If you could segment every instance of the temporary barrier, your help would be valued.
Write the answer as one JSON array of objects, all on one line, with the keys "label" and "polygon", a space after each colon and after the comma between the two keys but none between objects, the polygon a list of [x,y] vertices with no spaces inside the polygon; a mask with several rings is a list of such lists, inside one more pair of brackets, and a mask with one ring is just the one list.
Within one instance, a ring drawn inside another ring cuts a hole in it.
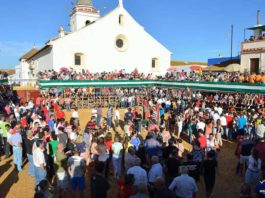
[{"label": "temporary barrier", "polygon": [[181,89],[190,88],[196,90],[218,91],[229,92],[257,93],[265,93],[265,84],[255,84],[232,82],[205,82],[183,81],[169,81],[163,80],[159,81],[149,80],[66,80],[68,81],[60,80],[40,80],[39,85],[41,89],[54,88],[70,88],[93,87],[142,87],[153,86],[169,88],[177,88]]},{"label": "temporary barrier", "polygon": [[0,84],[7,84],[8,83],[8,79],[1,79],[0,82]]}]

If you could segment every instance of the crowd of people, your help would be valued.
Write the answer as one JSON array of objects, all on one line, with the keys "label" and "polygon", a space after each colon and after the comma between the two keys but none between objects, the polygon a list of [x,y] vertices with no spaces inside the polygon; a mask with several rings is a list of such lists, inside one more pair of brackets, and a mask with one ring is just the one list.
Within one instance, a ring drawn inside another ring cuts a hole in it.
[{"label": "crowd of people", "polygon": [[[264,96],[256,94],[239,94],[209,93],[189,90],[155,88],[143,88],[143,98],[137,107],[135,100],[118,103],[115,107],[110,106],[106,109],[96,105],[90,110],[91,116],[83,129],[79,124],[87,118],[80,118],[78,108],[71,109],[71,102],[65,98],[60,103],[58,89],[38,97],[33,101],[13,100],[7,99],[0,120],[0,131],[4,153],[7,158],[12,154],[17,171],[22,171],[22,159],[26,157],[29,163],[28,174],[35,179],[35,197],[51,197],[55,195],[59,197],[84,197],[88,189],[92,198],[101,198],[108,197],[108,193],[114,184],[117,188],[117,194],[110,197],[127,198],[152,197],[152,198],[171,197],[189,198],[195,197],[198,192],[198,182],[202,181],[205,185],[205,190],[206,197],[212,197],[214,190],[219,158],[223,145],[223,138],[236,143],[235,153],[238,158],[235,171],[239,176],[245,176],[240,197],[250,197],[254,192],[257,196],[264,197],[265,187],[263,183],[265,176],[265,144],[264,140],[265,126],[264,112],[265,114]],[[71,112],[70,119],[66,119],[64,108]],[[184,142],[185,136],[192,148],[187,148]],[[129,88],[125,93],[130,93],[133,88]],[[67,195],[69,187],[71,195]]]},{"label": "crowd of people", "polygon": [[252,83],[250,84],[257,83],[265,83],[265,73],[257,74],[247,74],[249,73],[242,74],[239,72],[231,72],[233,73],[225,72],[204,72],[202,76],[202,72],[191,71],[190,73],[184,72],[184,69],[180,72],[168,72],[163,76],[156,76],[151,73],[147,75],[141,73],[136,69],[132,72],[127,72],[124,70],[109,72],[96,73],[92,74],[89,70],[84,70],[81,72],[79,72],[72,70],[65,69],[58,72],[51,70],[46,70],[38,73],[38,79],[45,80],[161,80],[184,81],[194,81],[199,82],[203,81],[210,82],[239,82]]},{"label": "crowd of people", "polygon": [[5,79],[9,78],[8,77],[8,73],[4,71],[0,71],[0,80]]},{"label": "crowd of people", "polygon": [[249,42],[256,41],[265,40],[265,32],[263,35],[257,36],[252,36],[248,39],[245,40],[245,42]]}]

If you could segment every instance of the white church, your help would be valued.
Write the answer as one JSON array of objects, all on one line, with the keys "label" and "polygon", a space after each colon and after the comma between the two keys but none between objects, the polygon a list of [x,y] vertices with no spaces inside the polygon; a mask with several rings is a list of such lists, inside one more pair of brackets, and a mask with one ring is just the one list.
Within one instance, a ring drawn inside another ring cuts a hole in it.
[{"label": "white church", "polygon": [[29,79],[34,78],[39,71],[53,69],[57,71],[64,67],[71,68],[78,71],[84,70],[88,70],[93,73],[95,72],[110,71],[125,69],[126,72],[130,72],[136,69],[140,72],[162,74],[170,67],[171,56],[171,52],[149,34],[145,30],[126,10],[123,5],[123,1],[119,0],[118,6],[113,10],[104,16],[100,16],[100,12],[94,7],[91,0],[78,0],[70,16],[70,32],[66,32],[63,27],[60,27],[58,36],[50,40],[40,49],[33,48],[20,58],[20,64],[17,68],[17,73],[20,79]]}]

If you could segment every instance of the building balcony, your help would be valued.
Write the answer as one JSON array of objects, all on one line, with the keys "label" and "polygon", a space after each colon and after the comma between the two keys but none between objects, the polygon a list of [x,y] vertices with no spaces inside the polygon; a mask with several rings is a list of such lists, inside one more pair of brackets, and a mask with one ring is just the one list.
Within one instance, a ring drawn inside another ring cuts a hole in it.
[{"label": "building balcony", "polygon": [[241,54],[246,54],[251,53],[249,54],[257,53],[261,53],[265,52],[265,36],[264,39],[254,40],[248,40],[242,43],[241,46]]}]

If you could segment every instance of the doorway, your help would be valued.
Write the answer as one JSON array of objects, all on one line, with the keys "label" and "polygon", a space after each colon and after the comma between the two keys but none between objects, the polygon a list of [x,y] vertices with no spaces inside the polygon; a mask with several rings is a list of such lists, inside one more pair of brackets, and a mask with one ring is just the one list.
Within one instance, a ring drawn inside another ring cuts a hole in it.
[{"label": "doorway", "polygon": [[254,73],[258,74],[259,72],[259,61],[260,63],[259,58],[252,58],[254,59],[250,59],[250,73]]}]

